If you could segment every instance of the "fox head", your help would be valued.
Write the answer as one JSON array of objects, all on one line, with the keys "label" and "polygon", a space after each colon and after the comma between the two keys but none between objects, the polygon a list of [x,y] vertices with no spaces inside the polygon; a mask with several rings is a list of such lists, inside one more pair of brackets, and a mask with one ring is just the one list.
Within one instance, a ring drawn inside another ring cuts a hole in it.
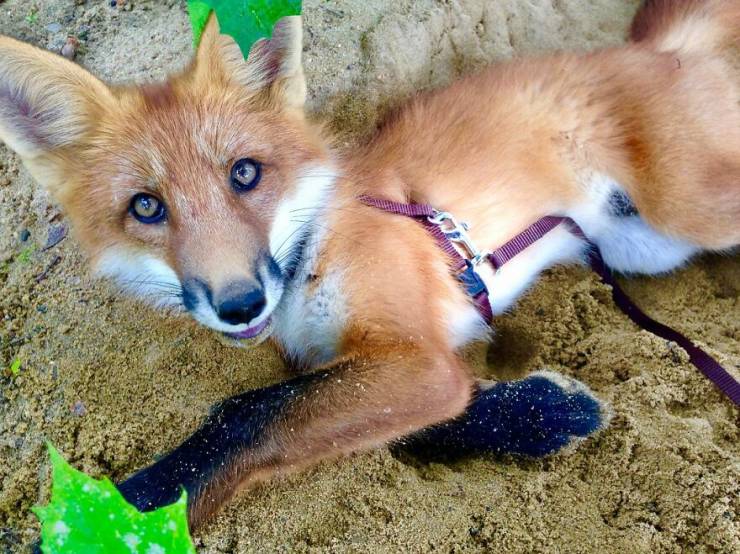
[{"label": "fox head", "polygon": [[211,16],[191,65],[183,72],[159,84],[111,88],[77,65],[52,53],[0,36],[0,139],[17,152],[35,179],[46,186],[65,211],[95,271],[116,280],[122,288],[159,306],[184,307],[198,322],[235,338],[247,339],[262,335],[306,244],[312,216],[321,209],[333,185],[334,175],[329,153],[319,131],[303,116],[306,88],[301,63],[301,18],[286,17],[276,25],[272,39],[256,42],[246,62],[236,42],[219,32],[216,16]]}]

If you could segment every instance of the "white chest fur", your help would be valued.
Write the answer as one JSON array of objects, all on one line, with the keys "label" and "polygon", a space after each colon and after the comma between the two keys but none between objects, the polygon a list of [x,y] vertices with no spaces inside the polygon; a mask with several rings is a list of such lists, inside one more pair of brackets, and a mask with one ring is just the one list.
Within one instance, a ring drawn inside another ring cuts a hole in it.
[{"label": "white chest fur", "polygon": [[[336,356],[338,343],[347,320],[347,314],[345,300],[342,294],[341,275],[338,271],[324,276],[314,285],[305,281],[305,275],[297,275],[297,284],[288,288],[275,314],[274,321],[274,333],[290,358],[310,367],[315,367],[330,361]],[[300,284],[302,278],[304,282]]]}]

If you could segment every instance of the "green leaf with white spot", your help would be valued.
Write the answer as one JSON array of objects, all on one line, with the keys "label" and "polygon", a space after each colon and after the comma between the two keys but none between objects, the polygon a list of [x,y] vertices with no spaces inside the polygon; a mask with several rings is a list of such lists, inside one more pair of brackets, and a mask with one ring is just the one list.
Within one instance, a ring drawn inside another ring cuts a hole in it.
[{"label": "green leaf with white spot", "polygon": [[188,0],[188,10],[192,26],[195,45],[198,45],[209,15],[211,11],[215,11],[221,32],[234,38],[246,58],[253,44],[259,39],[271,37],[273,28],[276,22],[283,17],[301,14],[302,6],[302,0]]},{"label": "green leaf with white spot", "polygon": [[127,502],[113,484],[107,478],[96,480],[71,467],[49,443],[48,447],[52,469],[52,492],[50,504],[32,509],[41,521],[41,549],[44,554],[67,554],[71,553],[104,554],[194,554],[195,550],[188,532],[187,519],[187,504],[185,492],[176,503],[151,512],[143,513]]}]

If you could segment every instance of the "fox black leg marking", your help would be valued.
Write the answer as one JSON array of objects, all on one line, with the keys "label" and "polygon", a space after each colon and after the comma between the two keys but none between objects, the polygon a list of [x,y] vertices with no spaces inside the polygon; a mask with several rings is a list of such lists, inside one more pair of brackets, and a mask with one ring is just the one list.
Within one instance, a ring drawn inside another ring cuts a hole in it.
[{"label": "fox black leg marking", "polygon": [[627,193],[620,191],[615,191],[609,196],[608,205],[609,214],[615,217],[623,218],[626,217],[630,217],[639,215],[638,210]]},{"label": "fox black leg marking", "polygon": [[136,473],[117,486],[127,501],[142,511],[149,511],[175,502],[180,496],[183,488],[187,491],[189,500],[195,500],[202,489],[221,471],[245,450],[258,448],[267,426],[274,421],[289,403],[314,383],[326,377],[326,373],[318,373],[300,377],[262,389],[253,390],[231,398],[217,406],[201,428],[176,449],[152,465]]},{"label": "fox black leg marking", "polygon": [[466,412],[461,417],[424,430],[401,441],[400,445],[403,449],[427,457],[451,457],[479,453],[509,453],[536,457],[551,454],[568,445],[571,441],[586,437],[603,427],[606,422],[599,401],[579,382],[551,372],[539,372],[521,380],[497,383],[489,388],[479,388]]},{"label": "fox black leg marking", "polygon": [[[401,441],[404,447],[424,455],[458,455],[488,452],[541,456],[555,452],[576,439],[585,437],[604,426],[605,421],[600,404],[582,384],[553,373],[541,372],[519,381],[496,384],[488,388],[479,388],[472,402],[462,416],[419,432]],[[215,408],[202,427],[175,450],[149,467],[138,472],[118,486],[124,497],[140,510],[147,511],[172,503],[178,499],[183,488],[187,491],[190,505],[209,497],[203,493],[217,481],[228,481],[230,490],[238,485],[239,479],[231,479],[231,468],[247,452],[259,453],[261,445],[269,439],[270,428],[283,418],[293,404],[306,401],[306,393],[311,389],[342,380],[326,379],[336,373],[326,371],[306,375],[266,388],[250,391],[227,400]],[[324,405],[327,397],[322,394],[312,394],[311,398]]]},{"label": "fox black leg marking", "polygon": [[198,527],[239,490],[276,475],[290,473],[322,460],[386,444],[411,432],[451,418],[463,412],[470,399],[472,381],[455,356],[419,349],[413,344],[394,344],[390,349],[384,344],[365,351],[357,350],[317,373],[303,376],[266,388],[245,393],[221,403],[200,429],[170,454],[124,481],[119,487],[125,498],[142,510],[150,510],[177,500],[183,487],[188,491],[188,513],[191,529]]}]

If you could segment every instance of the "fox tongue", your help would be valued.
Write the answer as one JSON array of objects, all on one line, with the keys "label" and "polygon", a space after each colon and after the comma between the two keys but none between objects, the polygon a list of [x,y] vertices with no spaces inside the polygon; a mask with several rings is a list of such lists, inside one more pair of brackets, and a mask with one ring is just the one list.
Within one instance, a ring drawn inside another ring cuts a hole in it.
[{"label": "fox tongue", "polygon": [[259,324],[253,327],[247,329],[238,333],[229,333],[229,336],[239,339],[248,339],[253,338],[260,334],[267,326],[270,322],[269,318]]}]

